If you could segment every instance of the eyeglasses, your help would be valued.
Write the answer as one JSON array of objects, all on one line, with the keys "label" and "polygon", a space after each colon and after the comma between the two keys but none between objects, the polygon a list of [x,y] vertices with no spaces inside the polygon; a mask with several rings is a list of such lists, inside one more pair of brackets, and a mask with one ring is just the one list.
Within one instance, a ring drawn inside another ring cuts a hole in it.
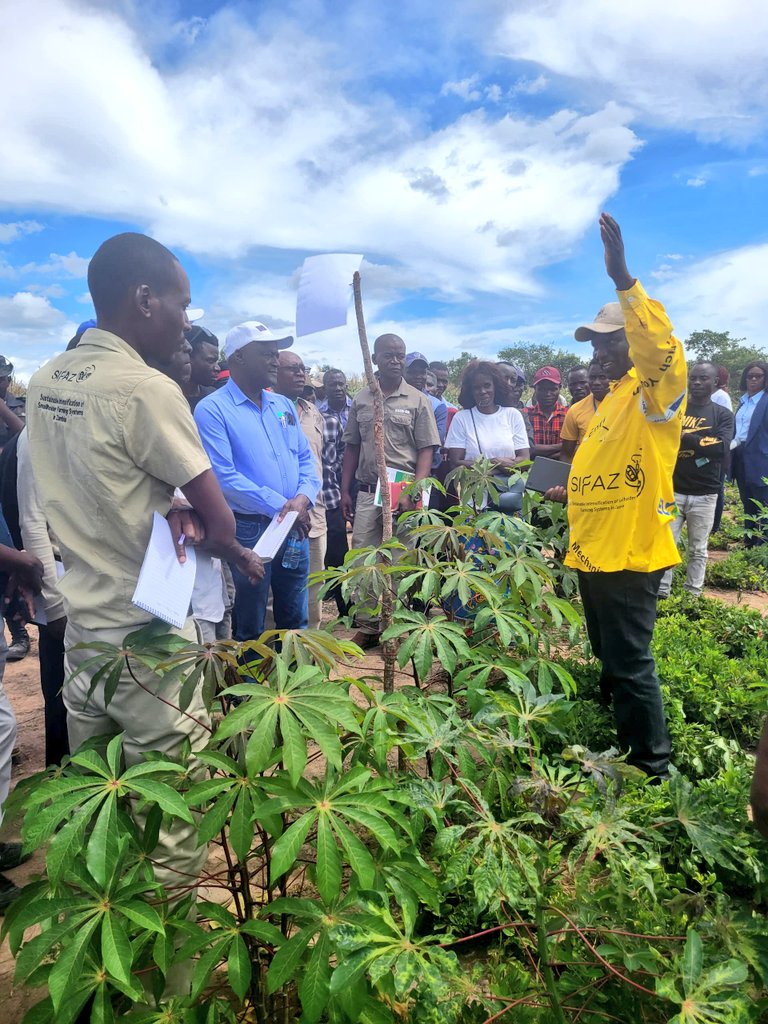
[{"label": "eyeglasses", "polygon": [[751,373],[746,376],[746,380],[751,381],[755,381],[764,379],[765,375],[763,371],[758,373]]}]

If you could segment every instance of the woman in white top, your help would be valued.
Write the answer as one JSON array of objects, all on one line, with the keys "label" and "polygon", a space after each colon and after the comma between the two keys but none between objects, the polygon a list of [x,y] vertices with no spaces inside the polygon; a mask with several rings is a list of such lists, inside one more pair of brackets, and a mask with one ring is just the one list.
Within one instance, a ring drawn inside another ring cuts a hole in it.
[{"label": "woman in white top", "polygon": [[502,406],[506,392],[505,384],[496,365],[489,362],[481,361],[468,364],[463,377],[459,398],[462,409],[453,417],[446,441],[450,469],[472,466],[478,458],[490,459],[502,474],[509,474],[519,462],[529,460],[529,443],[522,415],[516,408]]}]

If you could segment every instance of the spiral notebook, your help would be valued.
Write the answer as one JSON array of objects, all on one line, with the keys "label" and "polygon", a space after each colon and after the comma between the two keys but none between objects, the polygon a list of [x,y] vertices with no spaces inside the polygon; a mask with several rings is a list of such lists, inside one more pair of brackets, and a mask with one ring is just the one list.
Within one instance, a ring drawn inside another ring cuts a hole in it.
[{"label": "spiral notebook", "polygon": [[194,548],[190,547],[186,550],[187,560],[183,564],[178,561],[174,540],[168,522],[155,511],[151,534],[132,599],[133,604],[157,618],[177,628],[182,628],[188,616],[196,572],[196,558]]}]

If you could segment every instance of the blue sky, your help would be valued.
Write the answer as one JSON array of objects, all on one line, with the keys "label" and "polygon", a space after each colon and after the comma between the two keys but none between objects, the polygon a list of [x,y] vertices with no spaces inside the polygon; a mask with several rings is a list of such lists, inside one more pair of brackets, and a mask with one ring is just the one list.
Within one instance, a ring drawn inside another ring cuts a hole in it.
[{"label": "blue sky", "polygon": [[[545,341],[577,349],[572,330],[611,298],[596,227],[599,210],[608,208],[623,226],[631,270],[665,303],[681,338],[702,327],[728,331],[768,348],[768,141],[768,13],[762,0],[736,0],[707,9],[697,0],[649,0],[624,11],[608,0],[411,0],[405,5],[386,0],[205,3],[63,0],[30,0],[0,9],[5,49],[0,74],[3,141],[0,181],[0,348],[25,376],[65,345],[77,323],[91,315],[85,276],[88,258],[103,239],[123,229],[147,231],[175,250],[190,273],[194,304],[206,308],[205,324],[221,335],[236,322],[255,318],[284,327],[294,321],[297,272],[305,256],[324,251],[361,252],[368,334],[395,331],[432,358],[452,358],[465,349],[491,355],[509,343]],[[299,339],[297,349],[308,363],[332,362],[353,373],[361,366],[352,317],[348,327]]]}]

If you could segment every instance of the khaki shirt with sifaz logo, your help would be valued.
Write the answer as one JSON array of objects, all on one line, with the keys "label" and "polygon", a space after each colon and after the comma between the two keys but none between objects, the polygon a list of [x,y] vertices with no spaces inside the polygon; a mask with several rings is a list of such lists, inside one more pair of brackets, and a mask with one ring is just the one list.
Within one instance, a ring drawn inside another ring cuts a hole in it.
[{"label": "khaki shirt with sifaz logo", "polygon": [[680,560],[669,525],[676,516],[672,478],[680,439],[687,374],[684,353],[661,304],[649,298],[638,281],[630,291],[617,293],[624,313],[631,358],[635,367],[615,384],[598,409],[573,460],[568,487],[570,546],[565,560],[568,566],[590,572],[612,572],[626,570],[649,572],[676,564]]}]

